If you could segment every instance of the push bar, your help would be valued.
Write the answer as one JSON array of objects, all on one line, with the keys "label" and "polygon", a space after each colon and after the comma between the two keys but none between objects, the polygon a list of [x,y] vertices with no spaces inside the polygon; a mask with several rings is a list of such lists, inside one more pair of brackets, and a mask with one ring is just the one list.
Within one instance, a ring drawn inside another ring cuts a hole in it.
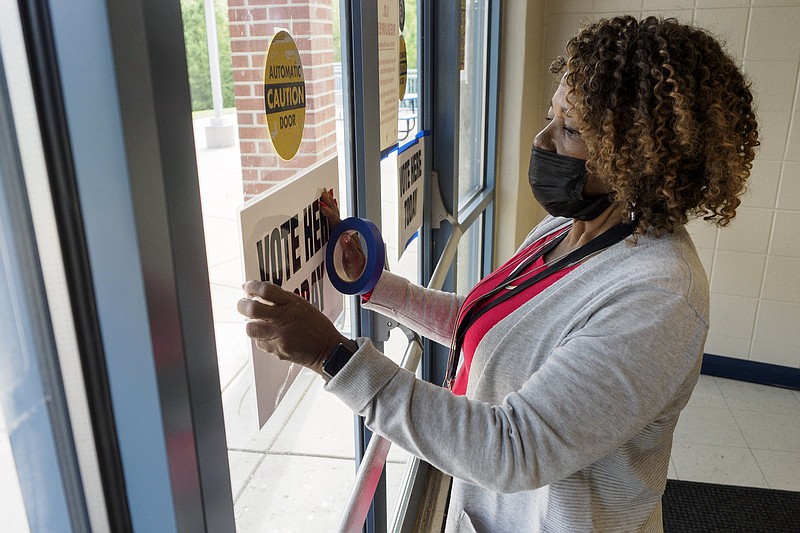
[{"label": "push bar", "polygon": [[[359,533],[365,521],[386,461],[391,444],[386,438],[373,433],[358,470],[355,485],[346,505],[337,529],[338,533]],[[452,226],[452,232],[428,284],[428,288],[440,289],[443,284],[457,251],[459,241],[463,233],[461,226],[452,216],[447,215],[446,219]],[[398,325],[406,335],[409,341],[401,365],[404,369],[415,372],[422,354],[421,337],[404,326]]]}]

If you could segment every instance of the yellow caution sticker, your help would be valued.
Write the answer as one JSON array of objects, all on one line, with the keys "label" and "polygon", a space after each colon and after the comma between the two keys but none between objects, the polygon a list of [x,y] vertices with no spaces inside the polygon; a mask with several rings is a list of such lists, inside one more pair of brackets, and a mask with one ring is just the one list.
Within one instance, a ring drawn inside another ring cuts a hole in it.
[{"label": "yellow caution sticker", "polygon": [[399,36],[399,44],[398,48],[399,54],[399,100],[402,101],[405,95],[407,79],[407,53],[405,39],[401,33]]},{"label": "yellow caution sticker", "polygon": [[294,40],[288,32],[281,30],[275,34],[268,46],[264,74],[264,97],[266,121],[270,137],[277,153],[284,160],[290,160],[294,158],[301,144],[305,122],[306,100],[305,83],[300,55]]}]

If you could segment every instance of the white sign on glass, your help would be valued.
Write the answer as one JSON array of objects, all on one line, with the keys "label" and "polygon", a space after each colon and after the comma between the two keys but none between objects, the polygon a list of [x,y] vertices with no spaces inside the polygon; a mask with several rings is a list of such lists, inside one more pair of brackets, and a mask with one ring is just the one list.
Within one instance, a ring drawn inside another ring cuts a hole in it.
[{"label": "white sign on glass", "polygon": [[[338,164],[336,155],[306,170],[288,182],[267,191],[247,202],[240,210],[240,230],[245,280],[257,279],[274,283],[305,298],[332,321],[336,321],[343,311],[343,299],[328,280],[324,263],[326,246],[330,232],[326,217],[320,211],[319,200],[322,190],[338,187]],[[290,364],[260,350],[251,342],[259,427],[263,426],[278,404],[301,368],[297,364],[290,369]]]},{"label": "white sign on glass", "polygon": [[423,214],[423,188],[424,180],[422,179],[424,167],[424,144],[423,139],[417,139],[404,147],[402,152],[398,153],[397,159],[398,171],[398,235],[397,249],[399,259],[417,231],[421,227]]},{"label": "white sign on glass", "polygon": [[386,150],[397,143],[398,113],[399,60],[398,51],[399,29],[399,7],[398,0],[378,0],[378,41],[380,120],[380,151]]}]

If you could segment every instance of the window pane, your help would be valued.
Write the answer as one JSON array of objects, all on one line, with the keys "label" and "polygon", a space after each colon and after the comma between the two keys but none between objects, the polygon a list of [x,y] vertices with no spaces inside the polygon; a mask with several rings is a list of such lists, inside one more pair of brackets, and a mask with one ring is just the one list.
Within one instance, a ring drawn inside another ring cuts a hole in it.
[{"label": "window pane", "polygon": [[3,501],[3,517],[4,525],[8,530],[23,533],[30,531],[16,469],[10,439],[6,427],[2,409],[0,409],[0,474],[0,501]]},{"label": "window pane", "polygon": [[[400,3],[401,9],[404,3],[404,11],[400,13],[401,36],[399,45],[401,86],[400,94],[400,103],[398,115],[398,140],[401,144],[413,139],[416,134],[420,129],[420,101],[418,59],[418,31],[417,0],[409,0]],[[402,84],[403,66],[403,46],[406,52],[406,83]]]},{"label": "window pane", "polygon": [[[382,234],[387,246],[387,261],[391,271],[416,283],[420,280],[419,268],[420,232],[408,243],[398,242],[399,209],[398,202],[398,152],[392,152],[381,163],[381,204]],[[418,59],[418,33],[417,0],[405,0],[404,5],[404,13],[399,14],[402,38],[405,43],[407,63],[407,78],[402,97],[399,101],[398,122],[398,142],[400,146],[412,141],[420,128],[419,116],[420,102]],[[391,517],[397,502],[406,464],[412,456],[397,446],[391,446],[386,464],[387,486],[387,514]],[[384,343],[384,353],[400,365],[408,343],[406,336],[398,328],[391,331],[389,340]]]},{"label": "window pane", "polygon": [[480,279],[480,259],[482,255],[482,233],[483,219],[486,214],[481,214],[473,223],[464,234],[459,242],[456,260],[457,267],[456,276],[456,292],[461,295],[466,295],[477,283]]},{"label": "window pane", "polygon": [[486,82],[485,78],[487,39],[488,0],[466,0],[465,23],[464,62],[460,75],[459,160],[459,208],[467,203],[474,193],[484,186],[484,156],[485,106]]},{"label": "window pane", "polygon": [[[340,187],[334,192],[342,207],[346,206],[342,136],[341,65],[339,55],[339,0],[275,1],[263,0],[215,1],[222,103],[214,104],[203,0],[181,0],[191,89],[196,146],[219,367],[237,528],[242,531],[329,531],[335,528],[354,481],[353,415],[340,401],[322,390],[322,382],[312,371],[303,370],[289,387],[286,395],[261,431],[258,427],[250,343],[244,332],[244,319],[235,311],[243,280],[238,231],[238,210],[243,202],[289,179],[318,162],[339,153]],[[267,45],[279,29],[292,35],[301,58],[305,92],[305,113],[302,140],[296,155],[289,160],[282,159],[273,143],[265,119],[264,76]]]}]

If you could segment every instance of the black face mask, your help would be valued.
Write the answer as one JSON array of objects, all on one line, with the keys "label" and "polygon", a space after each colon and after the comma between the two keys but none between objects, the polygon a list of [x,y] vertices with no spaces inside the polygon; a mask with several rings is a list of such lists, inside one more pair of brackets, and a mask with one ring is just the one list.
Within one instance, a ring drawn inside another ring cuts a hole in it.
[{"label": "black face mask", "polygon": [[537,200],[551,215],[570,218],[585,221],[592,220],[601,214],[611,203],[608,195],[585,199],[582,194],[588,176],[584,160],[562,155],[533,147],[529,169],[529,182],[534,195]]}]

